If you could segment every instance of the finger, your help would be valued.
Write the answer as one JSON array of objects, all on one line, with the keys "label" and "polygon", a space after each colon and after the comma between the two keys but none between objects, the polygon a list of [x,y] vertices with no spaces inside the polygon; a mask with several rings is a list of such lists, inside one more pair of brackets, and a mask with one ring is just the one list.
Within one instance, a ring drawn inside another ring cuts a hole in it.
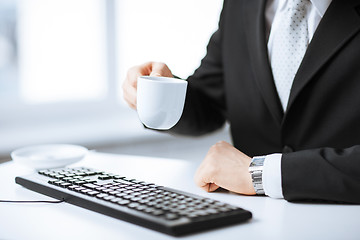
[{"label": "finger", "polygon": [[208,192],[212,192],[218,189],[220,187],[218,185],[214,183],[210,183],[209,185],[208,183]]},{"label": "finger", "polygon": [[127,85],[129,86],[127,86],[123,88],[124,98],[125,100],[131,108],[136,109],[137,103],[137,91],[134,87]]},{"label": "finger", "polygon": [[126,84],[135,88],[136,90],[137,86],[137,83],[138,77],[144,75],[142,74],[136,69],[131,69],[133,70],[129,70],[126,78],[124,82],[124,85],[126,85]]},{"label": "finger", "polygon": [[159,63],[157,62],[152,64],[152,68],[151,71],[150,76],[158,76],[169,77],[173,77],[173,76],[170,70],[166,64],[162,63]]},{"label": "finger", "polygon": [[205,170],[204,172],[201,165],[200,167],[196,173],[194,177],[194,180],[197,186],[198,186],[202,189],[208,192],[214,191],[220,186],[217,186],[214,182],[209,179],[209,175],[205,173],[207,172]]},{"label": "finger", "polygon": [[125,97],[124,98],[124,99],[130,108],[135,109],[133,110],[137,110],[137,107],[135,103],[134,103],[130,100]]},{"label": "finger", "polygon": [[152,72],[151,71],[150,76],[157,77],[161,77],[162,75],[158,72]]},{"label": "finger", "polygon": [[200,188],[207,192],[212,192],[218,189],[219,187],[217,184],[213,183],[208,183],[202,186],[200,186]]},{"label": "finger", "polygon": [[137,87],[137,81],[138,77],[145,75],[149,75],[151,72],[153,62],[148,62],[141,65],[132,67],[128,70],[125,82],[126,83],[132,86],[136,89]]}]

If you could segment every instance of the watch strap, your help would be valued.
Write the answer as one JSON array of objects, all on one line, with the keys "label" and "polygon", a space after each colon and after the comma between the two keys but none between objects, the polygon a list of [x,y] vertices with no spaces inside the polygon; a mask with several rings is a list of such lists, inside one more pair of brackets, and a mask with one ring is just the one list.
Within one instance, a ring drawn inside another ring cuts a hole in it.
[{"label": "watch strap", "polygon": [[252,158],[252,160],[249,169],[252,179],[252,181],[255,191],[257,195],[264,195],[265,193],[263,186],[263,182],[262,177],[264,163],[266,156],[260,156]]}]

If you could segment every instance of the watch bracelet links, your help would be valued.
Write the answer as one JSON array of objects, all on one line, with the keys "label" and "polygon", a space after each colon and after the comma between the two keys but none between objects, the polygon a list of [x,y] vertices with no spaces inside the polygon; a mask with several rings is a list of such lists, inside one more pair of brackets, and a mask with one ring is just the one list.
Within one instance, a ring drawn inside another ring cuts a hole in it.
[{"label": "watch bracelet links", "polygon": [[[265,195],[265,192],[263,186],[263,181],[262,179],[263,171],[262,169],[260,170],[256,170],[250,171],[252,179],[253,186],[257,195]],[[255,160],[261,160],[262,162],[262,166],[263,168],[263,163],[265,159],[266,156],[255,156],[257,157],[253,157],[252,162]]]}]

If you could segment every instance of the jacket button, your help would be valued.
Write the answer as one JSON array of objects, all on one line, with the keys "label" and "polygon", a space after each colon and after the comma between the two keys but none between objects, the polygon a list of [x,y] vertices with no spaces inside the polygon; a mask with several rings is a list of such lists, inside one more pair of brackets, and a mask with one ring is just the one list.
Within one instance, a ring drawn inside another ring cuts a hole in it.
[{"label": "jacket button", "polygon": [[293,148],[287,145],[286,144],[283,148],[283,151],[281,152],[285,153],[289,153],[294,152]]}]

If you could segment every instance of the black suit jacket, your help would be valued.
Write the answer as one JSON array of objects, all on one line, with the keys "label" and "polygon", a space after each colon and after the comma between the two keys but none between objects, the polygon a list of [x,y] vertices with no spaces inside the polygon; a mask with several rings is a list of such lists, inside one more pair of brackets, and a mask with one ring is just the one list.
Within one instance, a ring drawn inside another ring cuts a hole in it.
[{"label": "black suit jacket", "polygon": [[225,0],[218,29],[212,37],[208,45],[207,54],[194,74],[188,78],[189,85],[183,115],[179,122],[171,131],[178,133],[193,135],[201,135],[222,127],[226,120],[230,123],[234,146],[250,156],[282,152],[282,184],[284,197],[288,200],[314,199],[360,203],[360,0],[333,0],[319,25],[309,46],[294,80],[287,109],[284,113],[275,87],[267,53],[267,43],[265,35],[265,0]]}]

